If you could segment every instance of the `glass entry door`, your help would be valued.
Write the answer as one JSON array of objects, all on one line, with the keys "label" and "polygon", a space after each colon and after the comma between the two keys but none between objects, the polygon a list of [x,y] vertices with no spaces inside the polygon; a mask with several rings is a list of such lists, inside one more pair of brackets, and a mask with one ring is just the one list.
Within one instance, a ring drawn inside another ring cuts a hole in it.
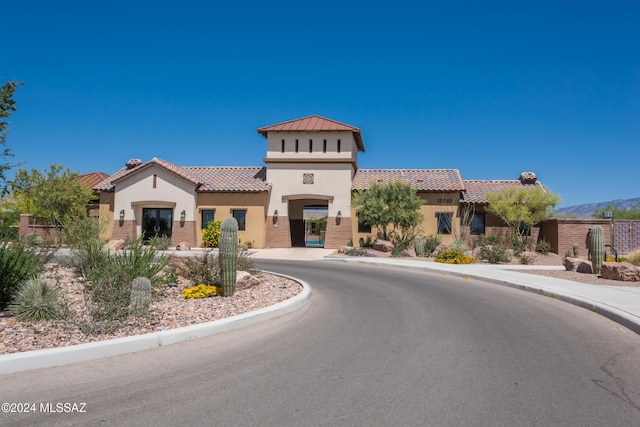
[{"label": "glass entry door", "polygon": [[172,222],[173,210],[165,208],[143,208],[143,218],[142,231],[144,235],[145,242],[153,237],[171,237],[172,231]]}]

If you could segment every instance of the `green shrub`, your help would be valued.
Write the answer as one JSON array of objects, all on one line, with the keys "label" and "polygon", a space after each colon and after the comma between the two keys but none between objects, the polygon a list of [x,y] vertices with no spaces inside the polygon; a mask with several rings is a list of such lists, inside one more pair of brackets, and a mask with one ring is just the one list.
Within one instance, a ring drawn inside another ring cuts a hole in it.
[{"label": "green shrub", "polygon": [[350,249],[345,252],[345,255],[349,256],[364,257],[375,257],[375,254],[368,252],[367,248],[363,247],[359,248],[354,248]]},{"label": "green shrub", "polygon": [[470,256],[466,255],[461,251],[453,249],[448,249],[441,252],[435,257],[435,261],[438,262],[450,264],[466,264],[475,263],[476,259]]},{"label": "green shrub", "polygon": [[632,252],[627,255],[627,261],[637,266],[640,266],[640,249],[639,249]]},{"label": "green shrub", "polygon": [[217,248],[219,244],[220,230],[221,221],[220,220],[216,221],[211,221],[206,228],[202,229],[203,239],[203,245],[206,247],[210,247]]},{"label": "green shrub", "polygon": [[573,254],[571,250],[568,250],[564,253],[563,258],[563,259],[570,258],[571,258]]},{"label": "green shrub", "polygon": [[501,236],[496,234],[490,234],[484,236],[480,239],[479,244],[481,246],[490,246],[501,245],[503,244]]},{"label": "green shrub", "polygon": [[53,281],[40,277],[36,277],[27,280],[21,284],[13,302],[9,307],[10,311],[15,314],[18,319],[24,321],[34,321],[60,319],[65,318],[65,302],[61,292],[55,285]]},{"label": "green shrub", "polygon": [[497,243],[499,244],[492,245],[482,246],[480,250],[480,257],[488,262],[492,264],[506,263],[510,262],[512,256],[512,252],[506,248],[503,244]]},{"label": "green shrub", "polygon": [[512,239],[511,246],[515,255],[518,255],[524,251],[525,251],[525,243],[517,238],[513,238],[515,239]]},{"label": "green shrub", "polygon": [[237,270],[241,271],[245,271],[254,274],[258,272],[256,267],[255,260],[250,256],[249,252],[241,251],[238,256]]},{"label": "green shrub", "polygon": [[151,237],[148,241],[149,246],[154,249],[161,251],[165,251],[168,250],[171,244],[171,238],[167,236],[153,236],[155,237]]},{"label": "green shrub", "polygon": [[551,244],[548,242],[543,238],[543,239],[539,240],[536,245],[536,252],[546,255],[550,252],[551,248]]},{"label": "green shrub", "polygon": [[432,254],[436,247],[438,247],[441,243],[441,239],[440,235],[435,234],[437,235],[431,235],[427,237],[426,238],[423,243],[423,247],[425,254],[425,256],[429,256]]},{"label": "green shrub", "polygon": [[468,252],[468,248],[464,242],[464,241],[455,239],[449,246],[449,249],[451,249],[459,251],[465,254],[469,253]]},{"label": "green shrub", "polygon": [[170,259],[165,256],[158,256],[158,252],[152,248],[145,248],[140,237],[131,243],[126,251],[115,253],[95,251],[90,263],[85,265],[84,272],[86,280],[85,291],[88,295],[90,303],[89,311],[92,321],[97,322],[122,320],[128,317],[130,304],[131,284],[134,279],[140,277],[147,278],[155,288],[169,280],[166,268]]},{"label": "green shrub", "polygon": [[210,251],[206,251],[201,254],[199,254],[192,258],[184,259],[181,267],[177,273],[196,284],[219,285],[220,283],[220,269],[217,255]]},{"label": "green shrub", "polygon": [[0,244],[0,310],[4,309],[13,299],[21,282],[34,277],[41,273],[44,263],[38,252],[15,243],[11,245],[5,242]]}]

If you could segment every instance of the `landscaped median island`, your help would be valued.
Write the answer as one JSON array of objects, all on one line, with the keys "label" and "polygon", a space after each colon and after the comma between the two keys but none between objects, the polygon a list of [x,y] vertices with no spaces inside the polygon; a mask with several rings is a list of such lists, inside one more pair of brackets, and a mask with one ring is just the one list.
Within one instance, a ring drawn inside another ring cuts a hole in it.
[{"label": "landscaped median island", "polygon": [[[126,273],[145,263],[145,257],[157,255],[156,251],[134,246],[129,251],[110,254],[110,265],[101,273],[112,276],[99,286],[86,278],[92,274],[81,274],[77,262],[73,265],[46,264],[39,277],[49,280],[50,284],[62,294],[63,302],[60,319],[32,321],[19,319],[10,305],[0,312],[0,354],[5,354],[61,347],[155,332],[218,320],[268,307],[298,295],[303,289],[299,283],[287,278],[255,270],[253,261],[243,253],[239,255],[236,287],[233,295],[225,297],[219,295],[200,298],[185,298],[184,290],[200,285],[219,286],[219,269],[216,255],[211,252],[204,252],[194,258],[161,258],[162,272],[155,275],[152,279],[162,278],[151,287],[151,301],[143,311],[134,310],[135,278],[128,278]],[[118,275],[113,268],[114,260],[121,259],[112,257],[122,257]]]},{"label": "landscaped median island", "polygon": [[47,266],[46,276],[54,279],[62,291],[71,316],[64,320],[30,322],[19,321],[7,310],[0,312],[0,354],[3,354],[66,346],[148,333],[213,321],[249,312],[271,306],[299,294],[303,286],[292,280],[272,274],[263,273],[258,276],[259,280],[252,287],[237,290],[232,297],[213,297],[197,299],[183,299],[182,291],[193,284],[184,280],[178,280],[177,287],[166,287],[160,296],[152,300],[149,317],[133,317],[121,323],[119,327],[113,331],[100,333],[88,333],[84,331],[82,323],[87,321],[87,307],[83,291],[82,281],[70,267]]}]

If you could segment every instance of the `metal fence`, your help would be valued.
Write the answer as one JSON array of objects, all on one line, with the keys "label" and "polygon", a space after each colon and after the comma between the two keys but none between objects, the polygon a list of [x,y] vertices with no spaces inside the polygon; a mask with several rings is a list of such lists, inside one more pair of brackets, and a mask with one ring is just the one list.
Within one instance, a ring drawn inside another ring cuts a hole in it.
[{"label": "metal fence", "polygon": [[619,254],[623,254],[625,255],[636,250],[640,249],[640,220],[620,220],[614,219],[613,224],[613,243]]}]

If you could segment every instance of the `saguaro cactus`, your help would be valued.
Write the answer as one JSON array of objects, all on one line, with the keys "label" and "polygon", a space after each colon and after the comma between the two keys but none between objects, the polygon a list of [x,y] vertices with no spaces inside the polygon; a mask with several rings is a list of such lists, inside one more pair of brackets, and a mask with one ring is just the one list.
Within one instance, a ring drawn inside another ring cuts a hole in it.
[{"label": "saguaro cactus", "polygon": [[148,314],[151,301],[151,283],[149,279],[145,277],[138,277],[132,280],[130,298],[130,307],[133,314],[143,316]]},{"label": "saguaro cactus", "polygon": [[419,236],[415,236],[414,241],[414,247],[415,253],[417,257],[422,257],[424,254],[424,246],[422,237],[418,235]]},{"label": "saguaro cactus", "polygon": [[238,224],[234,217],[227,217],[222,222],[220,227],[219,246],[219,255],[220,273],[222,288],[222,296],[232,296],[235,291],[236,276],[236,272],[238,256],[238,238],[237,240]]},{"label": "saguaro cactus", "polygon": [[605,255],[604,232],[603,228],[597,224],[591,229],[590,234],[590,248],[592,267],[594,274],[600,275],[602,264],[604,260]]}]

